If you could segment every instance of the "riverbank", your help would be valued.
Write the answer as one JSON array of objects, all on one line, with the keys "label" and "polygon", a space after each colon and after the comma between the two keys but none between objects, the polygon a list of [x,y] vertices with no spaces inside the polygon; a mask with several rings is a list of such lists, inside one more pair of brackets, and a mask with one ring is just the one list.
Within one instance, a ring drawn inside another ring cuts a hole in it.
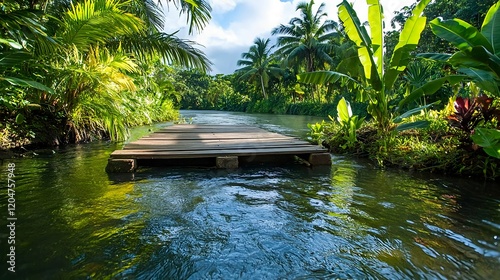
[{"label": "riverbank", "polygon": [[356,134],[356,141],[346,145],[346,138],[339,126],[325,126],[321,140],[331,153],[349,155],[355,157],[368,158],[381,168],[395,168],[420,172],[428,172],[446,175],[456,175],[461,177],[495,181],[500,179],[500,160],[486,154],[482,148],[465,140],[462,134],[458,131],[448,128],[445,122],[436,122],[427,129],[415,129],[399,132],[395,130],[383,134],[379,133],[373,125],[369,123],[358,130]]}]

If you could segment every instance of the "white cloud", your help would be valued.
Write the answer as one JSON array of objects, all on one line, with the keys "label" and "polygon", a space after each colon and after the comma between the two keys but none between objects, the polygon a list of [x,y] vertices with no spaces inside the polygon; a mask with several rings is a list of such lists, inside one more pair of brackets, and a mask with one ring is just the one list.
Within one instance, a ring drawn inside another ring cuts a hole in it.
[{"label": "white cloud", "polygon": [[209,2],[212,8],[213,13],[216,14],[223,14],[232,10],[236,7],[237,3],[236,4],[236,0],[210,0]]},{"label": "white cloud", "polygon": [[[212,7],[212,20],[209,24],[201,33],[188,36],[185,18],[178,18],[178,11],[171,9],[167,16],[166,23],[166,32],[172,32],[179,30],[178,37],[192,40],[205,47],[200,47],[214,63],[212,74],[222,73],[230,74],[237,68],[236,63],[242,53],[247,51],[256,37],[269,38],[272,29],[282,24],[286,24],[294,17],[300,15],[295,10],[297,4],[306,0],[296,0],[284,2],[277,0],[209,0]],[[392,17],[394,10],[398,10],[406,5],[410,5],[415,0],[402,0],[396,2],[392,0],[380,0],[384,8],[386,17]],[[337,12],[337,6],[341,0],[333,1],[316,1],[316,3],[325,3],[325,10],[331,19],[338,21]],[[354,0],[354,7],[362,21],[366,20],[366,0]],[[389,23],[386,18],[386,27]]]}]

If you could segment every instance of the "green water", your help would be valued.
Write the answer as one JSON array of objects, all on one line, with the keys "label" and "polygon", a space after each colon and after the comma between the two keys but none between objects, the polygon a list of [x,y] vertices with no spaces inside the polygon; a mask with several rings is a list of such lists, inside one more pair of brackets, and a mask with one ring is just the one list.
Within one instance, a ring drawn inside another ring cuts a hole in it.
[{"label": "green water", "polygon": [[[334,156],[332,167],[312,168],[301,166],[255,166],[229,171],[200,168],[141,168],[132,176],[108,176],[104,171],[109,154],[123,145],[102,142],[56,149],[54,154],[41,154],[30,158],[7,160],[2,163],[0,198],[2,228],[6,229],[8,201],[7,188],[8,163],[14,163],[16,183],[15,274],[7,270],[10,266],[7,262],[9,230],[0,231],[0,253],[2,257],[0,279],[341,279],[498,279],[500,275],[500,186],[497,182],[444,177],[430,174],[415,174],[394,170],[380,170],[364,161]],[[290,135],[305,136],[305,124],[318,119],[296,116],[276,116],[210,112],[182,111],[183,115],[196,123],[249,124]],[[159,124],[154,127],[136,129],[134,137],[139,137],[147,132],[169,124]]]}]

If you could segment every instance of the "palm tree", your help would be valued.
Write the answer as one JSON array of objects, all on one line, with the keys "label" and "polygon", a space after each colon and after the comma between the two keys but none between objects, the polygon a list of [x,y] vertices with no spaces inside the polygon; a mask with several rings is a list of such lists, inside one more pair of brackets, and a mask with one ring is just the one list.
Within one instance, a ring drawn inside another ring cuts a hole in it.
[{"label": "palm tree", "polygon": [[[71,142],[89,139],[92,134],[100,134],[100,130],[106,131],[113,140],[124,139],[126,135],[126,125],[131,117],[152,121],[149,114],[152,108],[140,111],[136,109],[142,105],[134,103],[135,87],[129,84],[134,82],[130,74],[141,69],[135,66],[137,61],[147,64],[159,55],[165,61],[173,64],[207,70],[210,64],[204,54],[187,41],[178,38],[173,34],[165,34],[158,30],[160,24],[157,7],[146,1],[139,1],[135,6],[120,0],[84,0],[73,5],[60,16],[62,24],[54,35],[66,49],[61,55],[65,60],[57,58],[51,61],[58,74],[47,77],[58,93],[54,96],[42,95],[41,102],[54,104],[68,115],[66,132]],[[198,28],[202,27],[203,22],[192,20],[192,24]],[[126,11],[132,7],[136,9],[133,14]],[[128,87],[118,86],[124,82],[128,83]],[[174,1],[184,5],[185,1]],[[117,61],[128,61],[121,64]],[[126,103],[136,104],[132,106]]]},{"label": "palm tree", "polygon": [[241,74],[240,79],[242,79],[255,82],[256,84],[260,84],[261,90],[264,98],[268,98],[265,89],[268,85],[270,75],[276,76],[283,70],[277,65],[272,63],[271,55],[270,54],[272,47],[270,47],[270,39],[255,38],[253,47],[252,45],[248,52],[242,54],[242,59],[237,61],[237,66],[245,66],[236,71]]},{"label": "palm tree", "polygon": [[338,24],[332,20],[322,20],[328,15],[324,10],[325,3],[320,4],[315,14],[313,11],[314,0],[312,0],[308,3],[304,2],[298,4],[296,10],[300,11],[301,17],[295,17],[290,20],[289,25],[282,25],[272,30],[272,35],[282,35],[277,38],[278,53],[284,56],[284,61],[286,66],[294,65],[296,69],[301,65],[305,64],[305,69],[308,73],[319,69],[324,62],[331,64],[334,62],[329,54],[332,48],[330,41],[338,36],[337,28]]},{"label": "palm tree", "polygon": [[[50,114],[54,112],[65,121],[66,136],[72,141],[87,140],[98,135],[107,135],[116,140],[124,137],[127,125],[135,124],[129,120],[141,119],[152,120],[150,106],[143,106],[162,94],[152,93],[150,98],[137,93],[132,73],[141,70],[136,64],[150,63],[151,58],[161,57],[164,63],[187,67],[194,67],[204,70],[210,69],[210,63],[203,52],[199,50],[193,42],[177,38],[176,33],[168,34],[163,32],[163,13],[159,2],[152,0],[78,0],[74,1],[62,0],[49,1],[43,0],[24,1],[6,0],[14,4],[8,5],[0,4],[0,82],[4,80],[15,86],[28,86],[32,88],[15,97],[14,101],[19,100],[37,104],[43,109],[36,112],[24,112],[28,114]],[[173,5],[182,13],[187,14],[190,31],[201,30],[207,23],[210,18],[210,7],[205,0],[170,0],[166,5]],[[11,107],[12,112],[21,111],[22,108]],[[7,76],[12,73],[22,75],[17,77]],[[34,76],[41,84],[29,79]],[[51,88],[43,87],[43,83]]]}]

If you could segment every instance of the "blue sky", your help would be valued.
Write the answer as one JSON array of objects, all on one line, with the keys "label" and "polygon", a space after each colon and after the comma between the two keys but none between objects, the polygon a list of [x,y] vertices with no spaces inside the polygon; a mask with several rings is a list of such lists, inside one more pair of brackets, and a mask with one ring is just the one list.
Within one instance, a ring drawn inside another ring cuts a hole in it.
[{"label": "blue sky", "polygon": [[[305,1],[303,0],[208,0],[212,7],[212,19],[209,25],[199,34],[188,35],[185,18],[178,18],[178,12],[172,9],[167,16],[165,31],[169,33],[179,30],[178,37],[192,40],[200,44],[199,48],[204,51],[213,64],[213,70],[211,74],[232,74],[238,67],[235,63],[241,58],[241,54],[248,51],[256,37],[271,38],[270,31],[281,24],[287,24],[290,19],[299,15],[295,10],[298,3]],[[390,20],[395,10],[400,10],[403,6],[412,4],[416,0],[380,0],[385,12],[386,20]],[[322,1],[316,0],[315,3],[325,3],[325,10],[328,14],[329,18],[338,21],[337,14],[337,6],[342,0],[326,0]],[[366,20],[366,0],[351,0],[361,20]],[[388,21],[385,26],[390,26]]]}]

